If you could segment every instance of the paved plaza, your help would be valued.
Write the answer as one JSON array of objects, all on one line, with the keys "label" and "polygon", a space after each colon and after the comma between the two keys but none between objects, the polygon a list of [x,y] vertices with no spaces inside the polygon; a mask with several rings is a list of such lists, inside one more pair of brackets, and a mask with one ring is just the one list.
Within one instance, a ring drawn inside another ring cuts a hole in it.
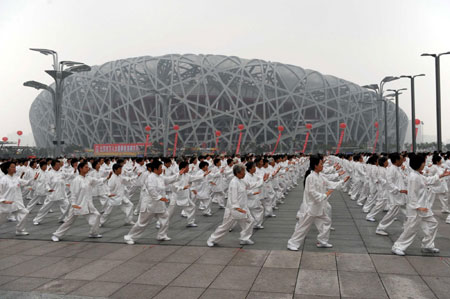
[{"label": "paved plaza", "polygon": [[333,207],[333,225],[336,230],[331,233],[330,243],[335,246],[330,249],[319,249],[315,247],[316,229],[311,229],[302,251],[292,252],[286,250],[286,242],[294,230],[295,216],[303,193],[301,185],[288,194],[286,201],[276,213],[278,217],[267,219],[264,223],[265,229],[256,231],[253,237],[255,246],[239,246],[238,230],[231,232],[217,248],[206,248],[206,239],[222,220],[223,211],[215,207],[213,217],[197,216],[198,228],[185,228],[186,220],[177,212],[173,219],[169,233],[172,241],[162,243],[155,239],[156,230],[152,223],[142,238],[133,246],[123,244],[123,235],[131,228],[124,225],[123,215],[118,209],[101,231],[105,237],[101,239],[87,239],[88,227],[84,218],[80,217],[63,241],[55,243],[48,240],[56,227],[57,212],[53,213],[38,226],[33,226],[31,222],[38,209],[29,218],[27,227],[31,235],[26,237],[14,237],[14,223],[8,223],[0,227],[0,298],[76,298],[97,297],[130,298],[341,298],[450,298],[450,225],[444,224],[445,215],[441,215],[437,206],[435,212],[440,223],[435,245],[442,250],[439,255],[427,256],[420,252],[420,244],[418,240],[408,249],[406,257],[393,256],[390,251],[393,241],[401,232],[401,221],[396,221],[388,230],[390,237],[375,236],[376,223],[367,222],[360,208],[343,193],[334,192],[330,200]]}]

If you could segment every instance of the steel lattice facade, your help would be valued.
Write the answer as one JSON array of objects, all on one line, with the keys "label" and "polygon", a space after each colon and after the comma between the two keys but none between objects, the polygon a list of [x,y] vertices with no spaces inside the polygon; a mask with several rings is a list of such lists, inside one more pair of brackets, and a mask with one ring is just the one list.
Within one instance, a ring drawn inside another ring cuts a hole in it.
[{"label": "steel lattice facade", "polygon": [[[179,125],[178,147],[215,147],[216,129],[221,131],[219,143],[220,150],[234,152],[239,134],[238,125],[244,124],[241,152],[253,151],[256,146],[269,151],[273,146],[278,136],[278,125],[284,126],[279,151],[293,152],[302,148],[307,130],[305,124],[309,123],[313,125],[307,152],[323,149],[323,145],[335,148],[339,138],[339,123],[347,123],[344,143],[367,148],[374,142],[376,129],[373,125],[377,120],[380,124],[380,142],[383,142],[384,118],[382,106],[377,103],[375,94],[353,83],[332,76],[290,65],[259,60],[247,60],[232,56],[187,54],[156,57],[147,56],[114,61],[92,68],[91,72],[74,74],[66,79],[64,87],[62,128],[64,142],[89,148],[98,143],[144,143],[146,134],[144,127],[151,125],[150,139],[154,144],[166,141],[166,148],[172,148],[174,139],[173,125]],[[54,122],[51,94],[43,90],[38,96],[30,108],[30,119],[37,147],[51,147],[54,136],[52,129]],[[395,145],[395,105],[388,103],[388,127],[389,143]],[[400,140],[402,145],[409,122],[406,114],[400,110]]]}]

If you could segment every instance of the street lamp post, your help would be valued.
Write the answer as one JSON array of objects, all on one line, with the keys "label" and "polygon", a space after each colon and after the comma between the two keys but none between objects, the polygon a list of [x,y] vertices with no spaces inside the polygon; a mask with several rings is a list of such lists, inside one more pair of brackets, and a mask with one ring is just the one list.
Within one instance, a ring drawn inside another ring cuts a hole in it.
[{"label": "street lamp post", "polygon": [[[63,84],[64,80],[75,72],[82,72],[92,70],[89,66],[80,62],[68,61],[62,61],[58,64],[58,55],[56,51],[45,49],[31,48],[30,50],[39,52],[44,55],[53,55],[53,70],[44,71],[54,79],[55,83],[54,89],[47,85],[36,81],[26,81],[23,85],[28,87],[32,87],[36,89],[43,89],[49,91],[52,96],[55,121],[56,135],[56,145],[55,156],[57,157],[61,155],[62,151],[61,147],[62,143],[61,141],[62,135],[61,117],[62,113]],[[65,71],[63,67],[67,67]]]},{"label": "street lamp post", "polygon": [[396,152],[399,153],[400,151],[399,124],[399,96],[403,90],[407,90],[406,88],[403,88],[399,89],[390,89],[386,90],[389,91],[394,92],[395,100],[395,109],[396,127]]},{"label": "street lamp post", "polygon": [[418,75],[403,75],[399,77],[402,78],[409,78],[411,82],[411,117],[412,145],[412,152],[416,152],[416,144],[415,125],[415,82],[414,80],[416,77],[425,76],[425,74],[420,74]]},{"label": "street lamp post", "polygon": [[442,151],[442,142],[441,121],[441,102],[440,81],[440,56],[450,54],[450,50],[449,52],[446,52],[438,54],[434,54],[424,53],[420,55],[423,56],[429,56],[434,58],[435,60],[436,83],[436,110],[437,130],[437,149],[438,151]]},{"label": "street lamp post", "polygon": [[373,90],[377,95],[378,97],[378,101],[380,101],[384,102],[384,124],[384,131],[385,135],[384,142],[384,148],[385,152],[388,152],[388,140],[387,119],[387,104],[385,100],[383,100],[383,88],[386,83],[399,79],[399,77],[391,76],[387,76],[381,80],[380,84],[374,84],[366,85],[362,86],[362,87]]}]

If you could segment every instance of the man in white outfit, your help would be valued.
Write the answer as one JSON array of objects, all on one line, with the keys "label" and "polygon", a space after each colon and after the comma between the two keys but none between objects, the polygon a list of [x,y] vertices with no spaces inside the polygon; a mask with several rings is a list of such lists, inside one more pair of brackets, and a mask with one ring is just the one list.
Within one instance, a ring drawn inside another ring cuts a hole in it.
[{"label": "man in white outfit", "polygon": [[228,190],[228,198],[224,214],[223,223],[219,226],[216,229],[207,241],[207,246],[212,247],[223,239],[236,222],[240,225],[241,229],[240,236],[240,245],[251,245],[255,243],[250,239],[252,235],[255,221],[250,212],[248,206],[247,191],[247,187],[243,179],[246,175],[245,166],[238,164],[233,167],[234,178],[231,181]]},{"label": "man in white outfit", "polygon": [[440,175],[437,174],[430,177],[426,177],[421,173],[425,165],[425,156],[410,156],[410,165],[413,170],[408,178],[408,199],[406,208],[407,212],[407,219],[405,223],[403,232],[394,244],[392,248],[392,252],[397,255],[404,256],[407,248],[412,244],[419,229],[422,229],[424,236],[422,240],[422,252],[431,253],[439,253],[439,249],[435,247],[434,242],[437,231],[438,223],[433,215],[428,186],[437,183],[439,179],[450,175],[450,172],[446,171]]}]

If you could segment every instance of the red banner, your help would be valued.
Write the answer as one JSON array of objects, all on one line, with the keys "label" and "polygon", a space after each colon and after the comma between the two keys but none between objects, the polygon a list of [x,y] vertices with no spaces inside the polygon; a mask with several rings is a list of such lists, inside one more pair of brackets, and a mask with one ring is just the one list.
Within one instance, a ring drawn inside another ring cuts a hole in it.
[{"label": "red banner", "polygon": [[379,129],[377,128],[375,141],[372,154],[375,153],[377,144],[379,137]]},{"label": "red banner", "polygon": [[138,153],[142,151],[141,147],[147,145],[143,143],[134,143],[132,144],[95,144],[94,147],[94,155],[99,156],[108,156],[112,155],[123,156],[134,156],[138,154]]},{"label": "red banner", "polygon": [[306,135],[304,146],[302,152],[302,153],[306,153],[305,152],[307,145],[310,133],[309,130]]}]

